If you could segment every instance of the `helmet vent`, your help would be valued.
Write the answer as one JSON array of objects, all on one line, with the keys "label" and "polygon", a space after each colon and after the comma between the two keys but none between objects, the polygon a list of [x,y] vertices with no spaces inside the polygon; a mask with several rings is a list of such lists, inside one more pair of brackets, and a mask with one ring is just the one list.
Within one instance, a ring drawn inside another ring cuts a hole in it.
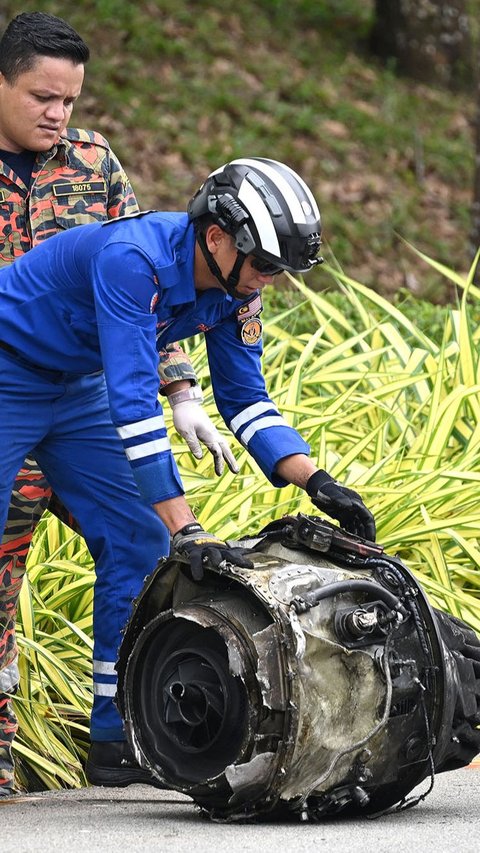
[{"label": "helmet vent", "polygon": [[267,206],[272,216],[282,216],[282,209],[279,203],[262,178],[254,172],[252,171],[246,175],[246,179],[257,191]]}]

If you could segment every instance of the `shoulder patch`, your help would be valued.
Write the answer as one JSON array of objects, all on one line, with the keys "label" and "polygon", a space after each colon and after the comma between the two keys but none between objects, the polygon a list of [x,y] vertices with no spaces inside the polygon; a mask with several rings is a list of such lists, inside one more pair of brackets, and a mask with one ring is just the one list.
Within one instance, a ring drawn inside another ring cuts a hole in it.
[{"label": "shoulder patch", "polygon": [[243,322],[252,317],[258,316],[263,310],[261,295],[257,294],[248,302],[242,305],[237,310],[237,318],[239,322]]},{"label": "shoulder patch", "polygon": [[113,223],[125,220],[139,217],[143,216],[147,214],[159,212],[153,208],[148,210],[138,211],[120,216],[110,219],[101,223],[103,226],[107,226]]},{"label": "shoulder patch", "polygon": [[107,139],[102,135],[96,131],[94,131],[78,128],[72,128],[68,127],[61,136],[72,142],[87,143],[94,144],[109,150],[110,149],[110,145]]}]

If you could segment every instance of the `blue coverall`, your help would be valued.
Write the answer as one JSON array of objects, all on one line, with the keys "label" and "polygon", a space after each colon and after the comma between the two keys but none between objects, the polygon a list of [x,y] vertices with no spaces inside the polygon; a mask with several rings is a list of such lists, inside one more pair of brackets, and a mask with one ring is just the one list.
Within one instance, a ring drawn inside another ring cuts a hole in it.
[{"label": "blue coverall", "polygon": [[276,487],[286,484],[274,471],[280,459],[292,454],[309,454],[309,446],[284,420],[268,396],[261,370],[262,340],[249,344],[241,333],[247,319],[257,316],[262,307],[258,293],[248,300],[236,300],[217,288],[196,293],[193,276],[195,236],[186,214],[150,212],[113,221],[79,226],[49,239],[0,272],[0,443],[0,527],[3,531],[13,480],[26,455],[32,451],[52,486],[81,525],[96,567],[94,615],[94,704],[91,723],[91,740],[118,740],[124,737],[121,721],[113,701],[116,687],[115,664],[122,630],[130,614],[131,602],[160,557],[169,554],[169,534],[150,504],[185,493],[171,452],[159,399],[158,350],[173,341],[204,332],[216,405],[224,420]]}]

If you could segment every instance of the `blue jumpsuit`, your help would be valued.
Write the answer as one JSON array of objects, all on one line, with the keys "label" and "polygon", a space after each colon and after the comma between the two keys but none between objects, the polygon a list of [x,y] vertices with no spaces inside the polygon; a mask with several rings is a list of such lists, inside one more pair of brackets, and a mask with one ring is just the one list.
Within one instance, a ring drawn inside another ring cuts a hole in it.
[{"label": "blue jumpsuit", "polygon": [[237,301],[218,288],[196,293],[193,276],[195,234],[186,214],[150,212],[113,221],[80,226],[49,239],[0,272],[0,443],[0,527],[3,531],[14,478],[26,455],[32,451],[52,486],[81,525],[96,568],[94,616],[94,704],[91,723],[91,740],[115,740],[124,738],[121,721],[113,702],[116,686],[115,663],[122,630],[129,616],[132,600],[160,557],[168,554],[170,536],[150,504],[184,494],[167,435],[159,399],[158,350],[170,342],[204,332],[215,401],[223,419],[276,487],[286,484],[274,471],[278,462],[287,455],[310,452],[300,435],[284,421],[267,393],[261,370],[261,340],[250,343],[243,324],[260,312],[260,297]]}]

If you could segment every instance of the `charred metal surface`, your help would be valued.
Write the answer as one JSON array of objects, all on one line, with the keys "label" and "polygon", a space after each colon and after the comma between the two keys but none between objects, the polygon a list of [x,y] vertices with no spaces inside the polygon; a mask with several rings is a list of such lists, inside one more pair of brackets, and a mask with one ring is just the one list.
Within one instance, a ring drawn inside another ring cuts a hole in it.
[{"label": "charred metal surface", "polygon": [[125,634],[119,658],[119,703],[128,737],[139,763],[176,790],[189,794],[213,820],[228,821],[290,814],[302,820],[316,820],[333,813],[378,812],[403,801],[414,787],[437,772],[467,764],[480,748],[480,642],[468,627],[432,610],[416,579],[400,561],[385,554],[382,548],[354,537],[319,518],[302,516],[277,521],[241,544],[252,549],[253,571],[230,566],[221,571],[208,569],[201,585],[192,583],[181,560],[164,560],[146,583]]}]

